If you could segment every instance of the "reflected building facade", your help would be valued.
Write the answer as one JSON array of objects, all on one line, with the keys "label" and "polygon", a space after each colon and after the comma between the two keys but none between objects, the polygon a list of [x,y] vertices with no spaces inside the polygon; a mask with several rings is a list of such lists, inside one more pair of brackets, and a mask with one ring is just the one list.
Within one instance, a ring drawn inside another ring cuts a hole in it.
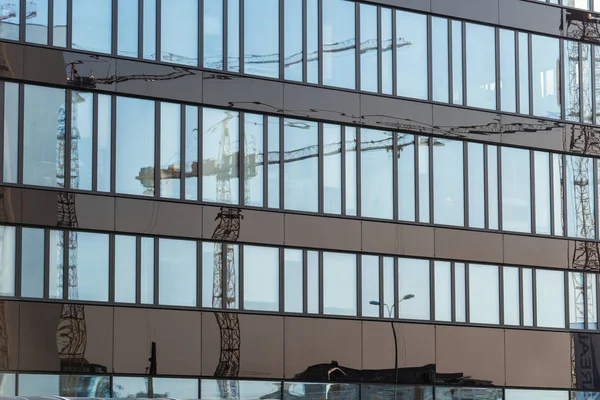
[{"label": "reflected building facade", "polygon": [[0,0],[0,397],[243,399],[566,400],[600,398],[600,307],[600,0],[375,0]]}]

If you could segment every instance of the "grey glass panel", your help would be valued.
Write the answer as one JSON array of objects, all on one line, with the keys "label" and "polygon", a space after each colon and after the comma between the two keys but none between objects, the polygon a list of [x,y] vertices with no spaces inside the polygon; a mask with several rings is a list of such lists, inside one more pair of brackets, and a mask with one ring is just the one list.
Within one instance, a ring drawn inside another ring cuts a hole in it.
[{"label": "grey glass panel", "polygon": [[227,58],[228,62],[227,71],[240,72],[240,0],[223,0],[227,2],[227,52],[228,50]]},{"label": "grey glass panel", "polygon": [[456,322],[466,322],[466,267],[464,263],[455,263],[454,267],[455,281],[454,281],[455,318]]},{"label": "grey glass panel", "polygon": [[148,378],[144,377],[128,377],[114,376],[112,384],[112,394],[113,398],[125,398],[148,397],[148,384],[149,386]]},{"label": "grey glass panel", "polygon": [[399,299],[405,299],[399,307],[399,318],[414,319],[430,320],[430,264],[428,260],[423,260],[404,258],[398,258],[398,265],[399,270],[398,279],[398,287]]},{"label": "grey glass panel", "polygon": [[597,283],[597,275],[588,273],[587,276],[587,285],[586,289],[588,298],[588,312],[587,316],[588,324],[588,329],[593,330],[597,330],[598,326],[598,314]]},{"label": "grey glass panel", "polygon": [[92,190],[93,140],[93,128],[94,120],[93,116],[94,104],[93,93],[71,91],[71,156],[70,169],[71,178],[70,185],[71,189]]},{"label": "grey glass panel", "polygon": [[449,63],[448,20],[445,18],[432,17],[431,21],[432,41],[432,82],[433,100],[447,103],[449,94]]},{"label": "grey glass panel", "polygon": [[250,400],[266,398],[266,397],[279,396],[276,398],[281,398],[281,383],[277,382],[243,381],[222,381],[201,379],[201,398],[204,399],[225,400],[230,399],[230,396],[224,392],[232,386],[236,387],[239,391],[236,398],[242,400]]},{"label": "grey glass panel", "polygon": [[244,145],[245,149],[244,154],[244,169],[243,167],[245,189],[244,198],[244,204],[260,207],[263,206],[263,175],[264,162],[259,163],[259,160],[264,160],[264,137],[263,132],[264,124],[262,115],[252,114],[244,114],[244,135],[245,133]]},{"label": "grey glass panel", "polygon": [[428,40],[427,27],[427,17],[423,14],[419,14],[396,10],[396,42],[397,64],[396,72],[397,84],[397,95],[402,96],[421,99],[427,99],[428,95],[428,79],[427,75],[428,67],[427,44]]},{"label": "grey glass panel", "polygon": [[551,201],[550,184],[550,157],[548,153],[536,151],[534,153],[535,183],[535,209],[536,233],[545,234],[551,234],[551,209],[550,205]]},{"label": "grey glass panel", "polygon": [[410,134],[398,133],[398,157],[397,161],[398,177],[398,216],[399,220],[410,221],[415,221],[415,136]]},{"label": "grey glass panel", "polygon": [[0,396],[16,396],[16,374],[1,373],[0,376]]},{"label": "grey glass panel", "polygon": [[593,123],[593,112],[592,97],[593,93],[592,82],[592,61],[593,53],[592,46],[588,44],[581,44],[582,70],[581,86],[583,101],[583,122],[588,123]]},{"label": "grey glass panel", "polygon": [[501,111],[512,112],[516,112],[516,63],[515,40],[515,32],[510,30],[500,29],[500,81],[501,107]]},{"label": "grey glass panel", "polygon": [[502,389],[480,388],[449,387],[443,387],[435,387],[435,396],[436,400],[461,400],[476,399],[497,400],[501,400],[503,397],[503,393]]},{"label": "grey glass panel", "polygon": [[198,66],[198,0],[178,0],[176,5],[169,2],[161,2],[161,61],[185,65]]},{"label": "grey glass panel", "polygon": [[542,327],[565,328],[565,286],[564,272],[560,271],[552,271],[539,269],[535,271],[536,287],[539,288],[536,293],[537,326]]},{"label": "grey glass panel", "polygon": [[361,151],[361,216],[368,217],[388,219],[393,218],[393,155],[391,150],[393,146],[393,134],[389,132],[367,129],[360,129]]},{"label": "grey glass panel", "polygon": [[22,228],[22,234],[21,238],[22,242],[21,261],[21,294],[23,297],[42,298],[44,294],[44,229]]},{"label": "grey glass panel", "polygon": [[433,180],[434,222],[447,225],[464,226],[464,187],[463,154],[463,142],[459,141],[442,139],[435,139],[433,149]]},{"label": "grey glass panel", "polygon": [[518,62],[519,80],[519,112],[522,114],[530,114],[529,91],[529,47],[528,34],[522,32],[518,32],[519,56]]},{"label": "grey glass panel", "polygon": [[250,310],[273,311],[279,311],[279,248],[248,246],[243,246],[244,268],[244,277],[243,281],[244,289],[244,309]]},{"label": "grey glass panel", "polygon": [[589,2],[591,0],[563,0],[563,5],[567,6],[572,7],[589,10],[590,9]]},{"label": "grey glass panel", "polygon": [[198,379],[190,378],[164,378],[152,377],[153,382],[154,398],[164,398],[189,399],[198,399],[199,385]]},{"label": "grey glass panel", "polygon": [[552,391],[548,390],[532,390],[510,389],[505,389],[505,399],[508,400],[569,400],[569,391],[560,391],[556,390]]},{"label": "grey glass panel", "polygon": [[520,293],[519,289],[520,285],[519,270],[517,267],[503,267],[503,277],[504,321],[504,325],[520,325]]},{"label": "grey glass panel", "polygon": [[14,296],[15,292],[16,254],[16,227],[0,226],[0,296]]},{"label": "grey glass panel", "polygon": [[557,154],[552,154],[553,184],[553,207],[554,231],[554,235],[560,236],[564,235],[564,222],[563,218],[565,217],[563,207],[563,197],[562,192],[563,186],[563,155]]},{"label": "grey glass panel", "polygon": [[[318,134],[317,123],[313,122],[285,119],[284,124],[284,208],[290,210],[307,211],[318,212],[318,150]],[[298,157],[302,152],[308,150],[309,157]]]},{"label": "grey glass panel", "polygon": [[142,304],[150,304],[154,303],[154,267],[155,263],[154,250],[154,238],[142,237],[141,240],[141,274],[140,278],[141,282],[141,291],[140,295]]},{"label": "grey glass panel", "polygon": [[362,309],[362,316],[371,317],[379,317],[380,287],[379,272],[379,256],[363,255],[361,257],[361,283],[362,297],[361,301]]},{"label": "grey glass panel", "polygon": [[23,183],[43,186],[64,187],[64,151],[58,151],[60,142],[64,146],[66,124],[65,117],[65,93],[64,89],[58,89],[28,85],[25,85],[24,89],[23,166]]},{"label": "grey glass panel", "polygon": [[118,25],[117,30],[118,34],[117,47],[117,54],[121,56],[132,57],[138,57],[138,4],[138,0],[118,0]]},{"label": "grey glass panel", "polygon": [[[156,0],[143,0],[143,59],[153,60],[157,60],[156,47],[156,10],[157,12]],[[207,4],[210,0],[207,0],[203,3]]]},{"label": "grey glass panel", "polygon": [[278,78],[279,72],[279,0],[244,0],[244,72],[248,74]]},{"label": "grey glass panel", "polygon": [[356,87],[355,70],[356,40],[355,42],[355,6],[354,2],[342,0],[328,0],[322,3],[322,11],[323,25],[322,29],[323,55],[323,84],[333,86],[353,89]]},{"label": "grey glass panel", "polygon": [[487,155],[488,159],[487,163],[488,169],[488,229],[498,229],[499,212],[498,174],[498,148],[495,146],[487,146]]},{"label": "grey glass panel", "polygon": [[299,313],[303,312],[303,283],[304,279],[303,264],[303,254],[302,250],[289,249],[285,249],[284,252],[284,311]]},{"label": "grey glass panel", "polygon": [[361,398],[367,399],[390,400],[396,400],[400,399],[405,400],[429,400],[433,399],[433,388],[429,387],[399,386],[376,384],[375,385],[369,384],[361,384]]},{"label": "grey glass panel", "polygon": [[579,60],[579,43],[574,41],[564,41],[564,68],[563,87],[565,90],[565,119],[571,121],[580,121],[580,94],[579,69],[580,65]]},{"label": "grey glass panel", "polygon": [[116,193],[154,196],[154,151],[155,105],[153,101],[121,97],[117,97],[116,136]]},{"label": "grey glass panel", "polygon": [[307,251],[307,305],[308,307],[307,312],[312,314],[319,313],[319,253],[316,251]]},{"label": "grey glass panel", "polygon": [[198,122],[199,120],[198,107],[192,106],[185,106],[185,171],[185,200],[198,200],[198,182],[199,160],[199,129]]},{"label": "grey glass panel", "polygon": [[382,55],[381,53],[382,73],[381,77],[382,85],[382,94],[393,94],[393,77],[394,73],[393,66],[393,53],[395,50],[392,29],[392,10],[388,8],[381,8],[381,30],[380,28],[381,40],[380,44]]},{"label": "grey glass panel", "polygon": [[66,47],[67,20],[67,0],[54,0],[53,29],[53,45],[59,47]]},{"label": "grey glass panel", "polygon": [[351,254],[323,252],[323,311],[325,314],[340,315],[357,315],[357,295],[356,290],[357,286],[356,265],[356,255]]},{"label": "grey glass panel", "polygon": [[485,192],[484,145],[470,142],[467,144],[468,148],[468,186],[469,226],[476,228],[485,228]]},{"label": "grey glass panel", "polygon": [[561,111],[559,91],[558,85],[560,84],[558,68],[559,66],[559,43],[558,39],[536,35],[532,35],[532,75],[533,99],[533,115],[542,117],[561,118]]},{"label": "grey glass panel", "polygon": [[463,52],[462,45],[462,22],[458,21],[452,21],[452,79],[453,83],[452,104],[464,104],[463,91],[463,60],[462,56]]},{"label": "grey glass panel", "polygon": [[204,8],[204,16],[203,27],[204,31],[203,56],[203,64],[205,68],[219,69],[223,69],[223,13],[223,0],[206,0],[203,2]]},{"label": "grey glass panel", "polygon": [[76,276],[69,272],[69,299],[99,301],[108,301],[109,267],[109,236],[105,234],[100,234],[81,232],[69,232],[69,268],[76,268]]},{"label": "grey glass panel", "polygon": [[364,4],[360,4],[360,39],[359,50],[361,67],[360,89],[364,91],[374,92],[378,92],[378,22],[377,24],[378,11],[376,6]]},{"label": "grey glass panel", "polygon": [[388,305],[388,312],[383,314],[384,318],[393,318],[395,314],[395,305],[398,304],[398,307],[401,307],[399,303],[403,300],[401,298],[396,304],[395,297],[395,284],[394,263],[394,259],[390,257],[383,257],[383,297],[384,305]]},{"label": "grey glass panel", "polygon": [[17,183],[18,163],[18,123],[19,91],[19,85],[15,83],[4,82],[4,118],[3,169],[3,182]]},{"label": "grey glass panel", "polygon": [[268,208],[280,208],[280,162],[281,158],[280,153],[280,118],[276,117],[268,117],[268,168]]},{"label": "grey glass panel", "polygon": [[499,280],[498,267],[493,265],[489,265],[469,264],[469,307],[470,311],[468,320],[472,323],[476,323],[499,324],[499,312],[500,308],[499,301]]},{"label": "grey glass panel", "polygon": [[225,297],[225,304],[227,309],[239,309],[239,293],[240,285],[239,280],[240,274],[239,270],[240,250],[239,245],[227,244],[223,244],[223,250],[227,256],[228,280],[227,284],[229,289]]},{"label": "grey glass panel", "polygon": [[319,28],[318,24],[319,2],[318,0],[306,0],[307,8],[306,24],[307,40],[306,46],[307,72],[306,70],[307,78],[307,82],[316,84],[319,83],[319,47],[318,40]]},{"label": "grey glass panel", "polygon": [[435,291],[435,320],[440,321],[451,321],[452,317],[451,288],[451,263],[443,261],[434,261]]},{"label": "grey glass panel", "polygon": [[286,80],[299,81],[303,81],[303,39],[302,28],[303,0],[284,0],[284,77]]},{"label": "grey glass panel", "polygon": [[346,159],[345,170],[345,199],[346,215],[355,216],[357,215],[357,145],[358,140],[357,133],[357,128],[351,127],[345,127],[345,155]]},{"label": "grey glass panel", "polygon": [[196,299],[197,265],[196,258],[197,250],[195,241],[161,239],[159,241],[159,304],[167,305],[190,306],[196,306]]},{"label": "grey glass panel", "polygon": [[584,274],[580,272],[568,272],[568,285],[569,307],[569,329],[585,329],[585,298],[587,294],[585,289]]},{"label": "grey glass panel", "polygon": [[419,191],[418,195],[419,201],[419,222],[430,223],[430,193],[429,182],[430,178],[429,171],[429,152],[430,140],[426,137],[418,137],[417,141],[418,143],[418,177]]},{"label": "grey glass panel", "polygon": [[203,108],[203,178],[202,187],[203,193],[202,198],[206,201],[233,204],[239,204],[239,113],[231,111]]},{"label": "grey glass panel", "polygon": [[109,192],[111,189],[111,151],[112,147],[111,138],[112,126],[111,128],[112,106],[112,97],[108,95],[98,95],[98,102],[97,100],[98,111],[97,130],[98,128],[97,157],[97,190],[101,192]]},{"label": "grey glass panel", "polygon": [[481,108],[496,109],[496,80],[495,32],[494,28],[477,24],[466,23],[466,63],[467,105]]},{"label": "grey glass panel", "polygon": [[501,147],[502,171],[502,224],[504,230],[522,232],[531,232],[531,219],[530,152],[527,150],[505,147]]},{"label": "grey glass panel", "polygon": [[533,326],[533,273],[531,269],[522,269],[523,289],[523,326]]},{"label": "grey glass panel", "polygon": [[[45,45],[48,44],[48,6],[49,8],[48,0],[37,0],[32,4],[31,2],[27,3],[26,10],[26,30],[25,34],[27,42]],[[35,6],[35,10],[32,8]]]},{"label": "grey glass panel", "polygon": [[181,190],[181,182],[180,178],[181,172],[181,107],[179,104],[160,102],[160,196],[164,198],[180,198]]},{"label": "grey glass panel", "polygon": [[[221,243],[203,242],[202,245],[202,307],[213,307],[218,308],[222,307],[222,299],[221,301],[222,288],[220,287],[212,286],[216,279],[213,279],[214,275],[222,275],[222,247]],[[213,294],[218,294],[214,298]]]},{"label": "grey glass panel", "polygon": [[115,291],[115,302],[136,303],[136,236],[115,235],[115,275],[114,279]]},{"label": "grey glass panel", "polygon": [[342,208],[342,160],[341,153],[342,149],[341,136],[341,129],[340,125],[323,124],[323,151],[324,155],[323,164],[323,195],[324,199],[323,209],[324,213],[341,214]]},{"label": "grey glass panel", "polygon": [[41,375],[19,374],[18,386],[20,396],[65,396],[85,398],[108,398],[110,395],[110,378],[106,376],[59,375]]},{"label": "grey glass panel", "polygon": [[566,195],[568,236],[591,239],[595,237],[595,211],[593,165],[593,161],[591,158],[566,155]]},{"label": "grey glass panel", "polygon": [[[48,297],[55,299],[63,299],[64,297],[63,285],[64,267],[65,231],[50,230],[48,234],[49,238],[48,263],[49,278],[48,279]],[[77,265],[76,260],[77,253],[73,251],[69,255],[69,264],[75,266]],[[75,239],[72,244],[77,244],[77,232],[72,231],[67,233],[68,237]],[[77,245],[72,248],[77,250]]]},{"label": "grey glass panel", "polygon": [[360,396],[360,386],[357,384],[353,384],[343,383],[335,384],[335,389],[331,388],[331,384],[323,383],[292,383],[284,382],[283,391],[283,399],[288,400],[305,399],[310,400],[325,399],[330,398],[332,389],[336,391],[336,395],[335,397],[341,400],[358,400]]},{"label": "grey glass panel", "polygon": [[0,2],[0,6],[4,11],[5,16],[0,22],[0,38],[4,39],[15,40],[19,40],[20,9],[20,4],[11,0],[4,0]]},{"label": "grey glass panel", "polygon": [[72,48],[103,53],[111,53],[112,25],[112,0],[96,0],[92,2],[88,0],[72,0]]}]

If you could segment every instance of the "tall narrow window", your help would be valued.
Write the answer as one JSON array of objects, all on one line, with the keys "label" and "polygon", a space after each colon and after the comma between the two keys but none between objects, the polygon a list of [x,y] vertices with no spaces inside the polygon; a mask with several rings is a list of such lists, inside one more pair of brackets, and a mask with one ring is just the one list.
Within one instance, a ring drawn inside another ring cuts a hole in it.
[{"label": "tall narrow window", "polygon": [[85,0],[72,0],[72,48],[110,54],[112,46],[112,0],[97,0],[93,1]]},{"label": "tall narrow window", "polygon": [[372,5],[360,4],[360,37],[359,50],[361,67],[360,85],[360,89],[364,91],[374,92],[378,92],[378,81],[379,77],[378,68],[378,54],[379,48],[378,43],[379,39],[378,32],[378,8]]},{"label": "tall narrow window", "polygon": [[455,311],[455,322],[466,322],[466,267],[464,263],[455,263],[454,268],[455,279],[454,280],[454,289]]},{"label": "tall narrow window", "polygon": [[323,124],[323,144],[324,148],[323,173],[323,194],[324,200],[323,211],[326,213],[337,214],[341,214],[342,204],[342,163],[341,152],[342,148],[341,137],[341,129],[339,125]]},{"label": "tall narrow window", "polygon": [[307,8],[307,19],[306,23],[307,41],[306,47],[307,55],[306,53],[307,71],[307,83],[319,84],[319,40],[318,41],[319,29],[318,17],[319,11],[319,0],[306,0]]},{"label": "tall narrow window", "polygon": [[245,188],[244,199],[244,204],[261,207],[263,204],[263,173],[264,163],[259,164],[258,160],[264,160],[264,139],[263,130],[264,124],[262,115],[252,114],[245,113],[244,116],[244,136],[245,134],[244,147],[245,147],[243,168]]},{"label": "tall narrow window", "polygon": [[533,270],[529,268],[522,270],[523,290],[523,326],[533,326],[533,307],[534,302],[533,293]]},{"label": "tall narrow window", "polygon": [[204,41],[203,46],[204,51],[203,58],[203,64],[205,68],[216,69],[223,69],[223,0],[203,0],[204,9],[203,16]]},{"label": "tall narrow window", "polygon": [[268,163],[268,208],[280,208],[280,170],[281,166],[280,147],[280,118],[276,117],[268,117],[268,153],[265,158]]},{"label": "tall narrow window", "polygon": [[227,71],[240,72],[240,0],[223,0],[227,2],[227,55]]},{"label": "tall narrow window", "polygon": [[381,37],[380,41],[381,53],[381,70],[382,92],[384,94],[393,94],[394,89],[393,86],[393,76],[395,72],[393,66],[393,52],[395,51],[394,44],[395,42],[392,33],[392,10],[388,8],[380,8],[381,16],[381,22],[380,33]]},{"label": "tall narrow window", "polygon": [[97,103],[98,111],[97,130],[98,128],[97,147],[97,190],[101,192],[107,192],[111,191],[111,170],[113,167],[111,162],[112,152],[112,100],[112,96],[99,94]]},{"label": "tall narrow window", "polygon": [[561,116],[561,107],[560,92],[558,86],[560,82],[558,67],[559,67],[559,40],[557,39],[544,36],[532,35],[532,74],[533,98],[533,115],[543,117],[555,118],[559,119]]},{"label": "tall narrow window", "polygon": [[198,124],[199,112],[198,107],[192,106],[185,106],[185,167],[183,165],[185,177],[185,200],[198,200],[198,186],[199,156],[198,151],[199,147],[199,128]]},{"label": "tall narrow window", "polygon": [[584,273],[580,272],[568,272],[569,311],[569,318],[570,320],[569,329],[585,329],[585,319],[586,315],[585,310],[585,305],[587,294],[584,279]]},{"label": "tall narrow window", "polygon": [[66,47],[67,25],[67,0],[54,0],[53,15],[54,22],[53,23],[53,45],[57,47]]},{"label": "tall narrow window", "polygon": [[346,198],[345,196],[346,215],[357,216],[357,144],[358,140],[357,135],[357,128],[347,126],[345,129],[345,160],[346,158],[345,170]]},{"label": "tall narrow window", "polygon": [[315,314],[319,313],[319,270],[320,266],[319,257],[319,252],[315,251],[307,251],[307,308],[308,306],[307,312],[311,314]]},{"label": "tall narrow window", "polygon": [[356,255],[352,254],[335,253],[323,252],[323,311],[325,314],[338,315],[356,315],[357,299],[356,286]]},{"label": "tall narrow window", "polygon": [[68,268],[76,268],[76,274],[69,273],[69,284],[68,299],[73,300],[108,301],[109,279],[109,238],[107,234],[101,234],[82,232],[69,232],[69,242],[68,246],[70,262]]},{"label": "tall narrow window", "polygon": [[165,305],[188,306],[196,306],[196,264],[197,245],[195,241],[164,239],[160,238],[159,243],[159,304]]},{"label": "tall narrow window", "polygon": [[500,83],[501,105],[501,110],[508,112],[516,112],[516,69],[515,32],[511,30],[500,29]]},{"label": "tall narrow window", "polygon": [[489,109],[496,109],[496,66],[495,43],[495,28],[477,24],[466,23],[466,44],[467,98],[467,105],[470,106]]},{"label": "tall narrow window", "polygon": [[468,264],[469,278],[469,322],[474,323],[499,324],[499,303],[499,280],[498,267],[494,265],[490,265]]},{"label": "tall narrow window", "polygon": [[443,261],[435,261],[434,266],[434,274],[435,278],[434,282],[435,292],[434,299],[435,297],[435,320],[440,321],[452,321],[451,281],[451,263]]},{"label": "tall narrow window", "polygon": [[[317,124],[313,122],[285,119],[284,124],[284,204],[284,209],[314,212],[318,212],[318,167],[319,161],[317,156],[318,140],[318,133]],[[298,157],[301,151],[309,150],[309,157]]]},{"label": "tall narrow window", "polygon": [[253,75],[265,76],[279,79],[279,0],[244,0],[244,72]]},{"label": "tall narrow window", "polygon": [[0,237],[2,237],[2,245],[0,249],[0,296],[14,296],[15,294],[16,253],[16,228],[9,226],[0,226]]},{"label": "tall narrow window", "polygon": [[326,85],[352,89],[356,88],[355,71],[356,40],[355,35],[355,3],[350,1],[342,0],[328,0],[322,3],[323,10],[322,12],[323,24],[322,28],[323,56],[323,84]]},{"label": "tall narrow window", "polygon": [[395,308],[396,303],[400,307],[400,303],[396,301],[395,296],[395,272],[394,259],[391,257],[382,257],[383,275],[383,297],[384,305],[387,305],[389,308],[389,312],[383,314],[383,318],[395,318],[396,311]]},{"label": "tall narrow window", "polygon": [[593,94],[592,81],[593,68],[592,64],[593,52],[593,47],[589,44],[581,44],[581,55],[582,59],[581,74],[581,86],[583,101],[582,106],[583,122],[588,123],[593,123],[593,111],[592,98]]},{"label": "tall narrow window", "polygon": [[303,47],[303,0],[284,0],[284,58],[283,62],[284,66],[284,78],[287,80],[297,81],[301,82],[303,79],[303,62],[304,58]]},{"label": "tall narrow window", "polygon": [[499,208],[498,177],[498,146],[488,146],[487,147],[487,159],[488,175],[487,173],[488,185],[487,191],[488,197],[488,229],[498,229],[499,219]]},{"label": "tall narrow window", "polygon": [[551,204],[550,181],[550,155],[544,152],[534,151],[535,183],[535,221],[536,223],[535,232],[542,234],[551,234]]},{"label": "tall narrow window", "polygon": [[403,258],[398,258],[398,300],[398,314],[400,318],[405,319],[430,320],[430,262],[426,260]]},{"label": "tall narrow window", "polygon": [[155,268],[155,251],[154,238],[142,237],[141,240],[141,274],[140,278],[141,282],[141,291],[140,295],[142,304],[153,304],[155,300],[154,287],[155,276],[154,272]]},{"label": "tall narrow window", "polygon": [[139,4],[138,0],[118,0],[118,26],[117,30],[118,34],[117,47],[117,54],[121,56],[138,58],[138,4]]},{"label": "tall narrow window", "polygon": [[595,211],[594,190],[593,161],[591,158],[567,155],[566,158],[566,202],[567,210],[566,214],[567,218],[568,236],[573,237],[592,239],[595,237]]},{"label": "tall narrow window", "polygon": [[529,34],[521,32],[518,33],[519,55],[519,105],[520,107],[519,112],[522,114],[530,114],[529,87]]},{"label": "tall narrow window", "polygon": [[[156,37],[156,15],[157,9],[156,0],[143,0],[143,59],[153,60],[157,60]],[[220,2],[223,0],[215,0]],[[208,0],[203,3],[208,3]],[[221,54],[222,56],[222,49]]]},{"label": "tall narrow window", "polygon": [[430,139],[426,137],[417,137],[418,149],[418,176],[419,194],[418,192],[419,200],[419,222],[430,223],[430,189],[429,185],[430,179],[429,170],[430,172],[429,161],[429,155]]},{"label": "tall narrow window", "polygon": [[304,281],[303,260],[303,250],[289,249],[285,248],[284,253],[284,311],[287,312],[303,313],[303,285]]},{"label": "tall narrow window", "polygon": [[244,309],[250,310],[271,311],[279,311],[279,249],[270,247],[247,246],[243,246],[244,276],[243,282],[244,288]]},{"label": "tall narrow window", "polygon": [[464,104],[463,89],[463,60],[462,31],[463,23],[459,21],[452,21],[452,81],[453,83],[452,104]]},{"label": "tall narrow window", "polygon": [[71,91],[71,141],[70,186],[73,189],[90,190],[92,189],[93,129],[94,120],[93,116],[94,104],[94,97],[92,93]]},{"label": "tall narrow window", "polygon": [[502,171],[502,224],[504,230],[522,232],[531,232],[531,209],[530,164],[530,152],[526,150],[507,147],[501,147]]},{"label": "tall narrow window", "polygon": [[390,219],[393,217],[393,159],[391,150],[393,145],[393,134],[389,132],[367,129],[361,129],[360,133],[361,147],[361,215],[366,217]]},{"label": "tall narrow window", "polygon": [[564,160],[563,155],[557,154],[552,154],[553,186],[552,184],[553,192],[552,194],[553,200],[554,235],[559,236],[564,236],[564,221],[567,219],[563,209],[563,189],[564,185],[563,176],[563,166]]},{"label": "tall narrow window", "polygon": [[178,0],[176,4],[166,1],[161,2],[161,51],[160,60],[166,62],[194,66],[198,65],[198,0]]},{"label": "tall narrow window", "polygon": [[447,103],[449,94],[449,64],[448,19],[444,18],[432,17],[431,21],[432,39],[432,80],[433,100]]},{"label": "tall narrow window", "polygon": [[[47,235],[48,236],[49,252],[47,253],[48,265],[48,297],[52,299],[64,299],[64,279],[63,281],[65,262],[64,254],[65,248],[65,233],[68,239],[72,241],[73,246],[69,255],[76,257],[78,248],[77,236],[77,232],[71,231],[66,233],[60,230],[50,230]],[[74,259],[68,262],[74,267],[77,272],[77,263]],[[68,295],[78,297],[78,291],[76,290]]]},{"label": "tall narrow window", "polygon": [[19,115],[18,111],[19,105],[19,84],[16,83],[4,82],[4,132],[3,155],[3,181],[9,183],[17,183],[18,165],[19,154],[18,149],[18,133]]},{"label": "tall narrow window", "polygon": [[422,99],[428,99],[428,78],[427,74],[428,68],[428,49],[427,19],[426,15],[396,10],[396,41],[397,65],[396,69],[397,83],[397,95],[413,98]]},{"label": "tall narrow window", "polygon": [[136,236],[115,235],[115,258],[114,262],[115,266],[115,274],[114,278],[115,286],[115,302],[136,303]]},{"label": "tall narrow window", "polygon": [[565,90],[565,119],[569,121],[580,121],[580,76],[579,69],[580,65],[579,58],[580,54],[579,49],[579,43],[574,41],[564,41],[564,78],[563,86]]},{"label": "tall narrow window", "polygon": [[480,144],[468,142],[468,186],[469,226],[476,228],[485,228],[485,185],[484,150],[484,146]]},{"label": "tall narrow window", "polygon": [[48,44],[48,6],[49,8],[48,0],[36,0],[35,4],[31,2],[26,2],[26,8],[25,12],[26,16],[26,32],[25,34],[27,42],[45,45]]},{"label": "tall narrow window", "polygon": [[416,149],[415,136],[410,134],[398,133],[398,155],[397,159],[398,179],[398,214],[399,220],[410,221],[415,221],[415,151]]},{"label": "tall narrow window", "polygon": [[537,327],[561,328],[565,328],[565,276],[563,271],[555,271],[539,269],[535,271],[536,283],[536,288],[543,288],[543,290],[537,290],[536,295]]},{"label": "tall narrow window", "polygon": [[379,307],[380,299],[380,281],[379,277],[380,273],[379,262],[379,257],[370,255],[361,255],[361,270],[362,274],[361,279],[361,287],[362,297],[361,301],[362,307],[362,316],[369,317],[380,317]]},{"label": "tall narrow window", "polygon": [[433,178],[434,222],[447,225],[464,226],[464,192],[463,149],[463,142],[459,141],[442,139],[434,139],[433,152]]}]

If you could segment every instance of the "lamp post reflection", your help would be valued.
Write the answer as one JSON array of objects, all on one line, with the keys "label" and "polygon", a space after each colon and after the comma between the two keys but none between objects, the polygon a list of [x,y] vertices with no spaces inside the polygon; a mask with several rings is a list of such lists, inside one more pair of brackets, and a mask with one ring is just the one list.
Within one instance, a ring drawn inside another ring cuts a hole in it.
[{"label": "lamp post reflection", "polygon": [[[391,326],[393,334],[395,352],[394,353],[395,358],[395,362],[394,377],[395,375],[394,383],[397,383],[398,379],[398,347],[396,331],[394,326],[394,322],[390,321]],[[384,303],[383,305],[387,311],[389,318],[392,318],[393,310],[397,304],[399,308],[400,303],[406,300],[410,300],[416,296],[413,294],[407,294],[401,299],[396,303],[391,306],[391,307]],[[376,306],[380,306],[381,303],[378,301],[370,301],[370,304]]]}]

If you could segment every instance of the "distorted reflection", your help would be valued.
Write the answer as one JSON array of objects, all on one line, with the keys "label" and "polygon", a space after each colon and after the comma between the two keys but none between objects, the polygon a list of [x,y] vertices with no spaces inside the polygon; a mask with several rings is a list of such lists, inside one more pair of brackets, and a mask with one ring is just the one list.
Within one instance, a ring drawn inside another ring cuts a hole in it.
[{"label": "distorted reflection", "polygon": [[25,38],[27,42],[46,45],[48,41],[48,26],[49,0],[36,0],[35,2],[29,1],[26,2],[26,25]]},{"label": "distorted reflection", "polygon": [[14,396],[16,393],[16,375],[14,374],[0,373],[0,396]]},{"label": "distorted reflection", "polygon": [[19,374],[19,396],[59,396],[103,398],[110,397],[110,380],[108,376],[92,376],[70,375],[47,375]]},{"label": "distorted reflection", "polygon": [[380,385],[363,384],[361,387],[361,398],[377,400],[433,400],[433,387],[423,387],[419,386],[411,387],[402,387],[390,385]]},{"label": "distorted reflection", "polygon": [[283,400],[305,399],[309,400],[328,399],[353,400],[358,400],[360,396],[360,387],[356,384],[343,384],[339,383],[331,384],[305,383],[289,383],[285,382],[283,388]]},{"label": "distorted reflection", "polygon": [[[274,399],[281,398],[281,383],[277,382],[242,381],[225,381],[201,379],[201,399],[224,400],[228,400],[234,397],[240,400],[263,399]],[[238,392],[234,394],[230,394],[227,390],[233,382],[235,382]]]},{"label": "distorted reflection", "polygon": [[482,400],[503,400],[503,393],[502,389],[471,388],[440,387],[435,387],[435,396],[436,400],[473,400],[477,399]]}]

